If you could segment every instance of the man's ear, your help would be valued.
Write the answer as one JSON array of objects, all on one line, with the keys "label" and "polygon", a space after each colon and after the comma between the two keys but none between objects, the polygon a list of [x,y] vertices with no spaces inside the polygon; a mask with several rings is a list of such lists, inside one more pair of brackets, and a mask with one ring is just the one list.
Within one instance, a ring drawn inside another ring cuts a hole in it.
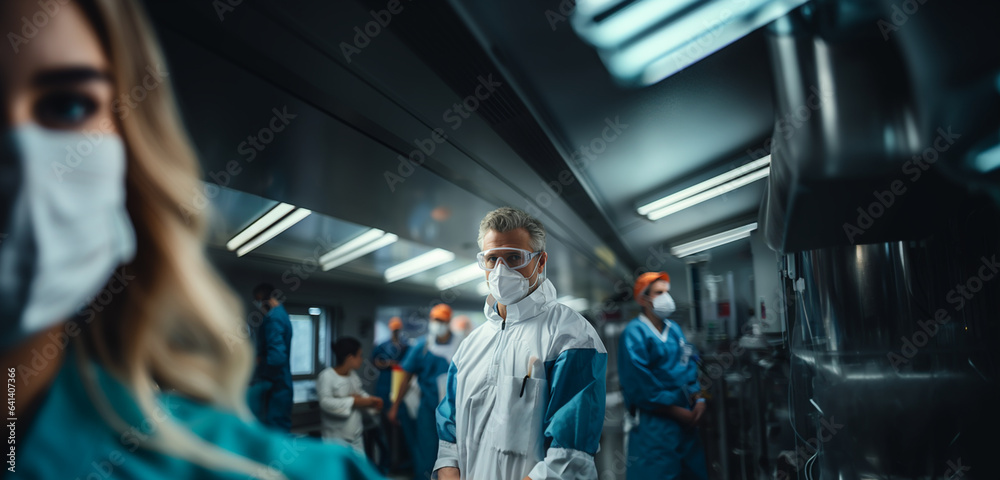
[{"label": "man's ear", "polygon": [[641,307],[651,307],[650,300],[647,293],[645,292],[639,294],[639,296],[635,299],[637,303]]}]

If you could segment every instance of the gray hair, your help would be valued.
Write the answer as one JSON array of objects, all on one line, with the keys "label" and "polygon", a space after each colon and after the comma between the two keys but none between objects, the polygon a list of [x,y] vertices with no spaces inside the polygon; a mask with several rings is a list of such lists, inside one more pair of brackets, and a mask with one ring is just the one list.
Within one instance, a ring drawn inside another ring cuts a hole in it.
[{"label": "gray hair", "polygon": [[512,207],[501,207],[487,214],[480,223],[478,238],[478,245],[482,250],[485,236],[491,230],[501,233],[523,228],[529,233],[531,250],[536,252],[544,251],[546,234],[544,227],[541,222],[523,211]]}]

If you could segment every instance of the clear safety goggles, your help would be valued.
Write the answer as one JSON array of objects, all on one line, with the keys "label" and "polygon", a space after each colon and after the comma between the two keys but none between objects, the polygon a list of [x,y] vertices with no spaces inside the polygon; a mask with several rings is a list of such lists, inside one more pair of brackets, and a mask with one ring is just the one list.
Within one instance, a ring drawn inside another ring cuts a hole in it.
[{"label": "clear safety goggles", "polygon": [[498,264],[501,260],[509,268],[517,270],[524,267],[530,263],[533,259],[543,252],[532,252],[527,250],[515,248],[495,248],[478,253],[477,258],[479,267],[487,271],[492,271]]}]

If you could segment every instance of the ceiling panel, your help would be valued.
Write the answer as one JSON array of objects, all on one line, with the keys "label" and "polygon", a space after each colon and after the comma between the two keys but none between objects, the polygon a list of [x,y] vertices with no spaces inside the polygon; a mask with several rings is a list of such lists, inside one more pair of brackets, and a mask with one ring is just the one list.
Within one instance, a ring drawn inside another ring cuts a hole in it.
[{"label": "ceiling panel", "polygon": [[[225,238],[277,200],[312,209],[316,213],[250,255],[302,262],[326,234],[337,239],[372,226],[400,235],[400,243],[340,267],[329,275],[354,275],[375,282],[388,265],[432,248],[445,248],[459,256],[455,262],[396,283],[432,289],[435,276],[473,261],[477,226],[484,213],[505,204],[535,211],[550,230],[550,275],[561,293],[597,297],[646,259],[646,249],[756,208],[760,194],[755,186],[653,224],[635,214],[635,203],[645,197],[668,191],[713,167],[739,162],[746,149],[769,131],[772,120],[769,65],[760,35],[752,36],[651,88],[623,91],[612,82],[591,48],[578,39],[567,23],[551,26],[544,12],[560,6],[555,1],[454,2],[490,25],[483,48],[492,54],[498,75],[513,72],[510,82],[549,134],[548,140],[567,156],[564,170],[587,187],[589,198],[558,194],[527,157],[498,132],[498,127],[475,113],[454,130],[443,115],[470,93],[445,81],[466,67],[459,58],[443,73],[417,56],[446,32],[427,30],[403,38],[388,29],[348,63],[338,45],[353,38],[355,27],[371,20],[365,3],[306,0],[246,3],[224,22],[218,22],[209,4],[187,1],[153,1],[186,121],[204,163],[207,180],[235,161],[241,172],[225,178],[226,187],[255,195],[258,200],[230,208],[218,227]],[[400,157],[414,150],[433,128],[447,129],[448,141],[438,145],[425,164],[390,185],[387,174],[400,175]],[[614,119],[628,126],[589,164],[574,163],[567,155],[594,141]],[[244,142],[286,111],[295,117],[265,147],[249,157]],[[608,220],[606,226],[580,214],[579,202],[594,203]],[[625,244],[625,258],[600,239],[610,233]],[[481,111],[503,119],[505,104],[499,103]],[[338,228],[333,219],[353,226],[354,230]],[[226,208],[226,198],[217,198],[218,208]]]},{"label": "ceiling panel", "polygon": [[[693,215],[674,216],[671,221],[649,224],[635,212],[635,203],[660,191],[667,192],[691,177],[723,164],[736,166],[752,159],[747,149],[761,142],[773,129],[774,116],[770,62],[762,29],[657,84],[643,89],[625,89],[615,84],[591,46],[581,40],[559,13],[566,13],[566,2],[555,0],[513,0],[501,2],[481,2],[473,0],[451,0],[512,78],[575,168],[575,174],[590,186],[591,200],[600,205],[631,252],[641,252],[652,241],[661,242],[681,237],[704,227],[707,219],[718,221],[738,216],[759,206],[760,196],[756,187],[740,195],[729,195],[730,203],[716,202],[708,208],[692,209]],[[612,141],[605,141],[608,124],[618,124],[620,132]],[[573,161],[569,156],[582,153],[582,159]],[[641,236],[630,232],[640,228]]]},{"label": "ceiling panel", "polygon": [[[347,64],[338,45],[355,34],[353,27],[371,20],[368,11],[353,2],[296,1],[244,5],[220,24],[210,5],[196,2],[149,2],[163,35],[185,117],[209,173],[222,169],[235,159],[244,171],[228,184],[234,188],[300,205],[358,223],[366,222],[423,243],[450,242],[449,250],[474,249],[475,226],[485,213],[498,205],[511,205],[534,212],[566,246],[591,259],[603,275],[620,275],[616,268],[628,259],[596,255],[594,247],[606,251],[602,241],[559,195],[543,197],[546,208],[538,209],[538,199],[545,194],[543,180],[475,113],[464,120],[459,128],[443,119],[445,113],[472,91],[453,92],[388,30]],[[266,124],[274,107],[286,108],[297,118],[251,161],[239,153],[240,144]],[[386,182],[387,174],[400,175],[400,156],[414,151],[416,143],[430,137],[431,128],[443,128],[449,136],[413,174],[403,173],[403,182]],[[320,205],[315,197],[326,197],[326,205]],[[367,221],[373,211],[377,221]]]},{"label": "ceiling panel", "polygon": [[[319,257],[369,230],[371,226],[357,224],[316,212],[250,252],[241,260],[237,260],[237,253],[225,250],[227,242],[279,202],[229,188],[219,188],[212,200],[209,245],[217,252],[212,255],[225,263],[249,261],[268,261],[276,265],[284,265],[286,272],[308,271],[310,277],[332,280],[344,279],[385,288],[416,289],[428,292],[437,292],[436,279],[440,276],[475,262],[476,248],[457,254],[454,260],[390,284],[383,278],[386,269],[442,246],[425,244],[402,238],[396,242],[325,272],[317,267]],[[601,300],[607,292],[608,283],[595,276],[588,260],[554,238],[549,238],[546,248],[549,254],[548,273],[560,294],[589,298],[593,301]],[[454,293],[465,299],[480,298],[477,288],[482,279],[455,286]]]}]

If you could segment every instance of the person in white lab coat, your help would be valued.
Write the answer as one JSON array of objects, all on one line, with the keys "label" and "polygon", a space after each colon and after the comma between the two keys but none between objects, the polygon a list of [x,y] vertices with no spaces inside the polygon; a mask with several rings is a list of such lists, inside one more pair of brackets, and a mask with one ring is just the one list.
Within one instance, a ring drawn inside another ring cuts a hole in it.
[{"label": "person in white lab coat", "polygon": [[459,347],[449,368],[445,398],[436,410],[439,446],[435,469],[439,479],[597,479],[594,456],[597,451],[605,416],[607,351],[594,329],[579,313],[557,302],[555,287],[544,277],[547,255],[544,250],[545,232],[541,223],[520,210],[504,207],[489,213],[480,224],[478,264],[485,270],[490,292],[483,310],[489,321],[472,331]]},{"label": "person in white lab coat", "polygon": [[331,344],[336,360],[336,366],[326,368],[319,374],[316,387],[321,411],[322,436],[325,441],[346,443],[363,455],[364,451],[363,440],[363,409],[369,409],[364,414],[375,415],[384,406],[381,398],[371,396],[363,390],[361,380],[355,371],[361,367],[363,359],[360,341],[350,337],[344,337]]}]

